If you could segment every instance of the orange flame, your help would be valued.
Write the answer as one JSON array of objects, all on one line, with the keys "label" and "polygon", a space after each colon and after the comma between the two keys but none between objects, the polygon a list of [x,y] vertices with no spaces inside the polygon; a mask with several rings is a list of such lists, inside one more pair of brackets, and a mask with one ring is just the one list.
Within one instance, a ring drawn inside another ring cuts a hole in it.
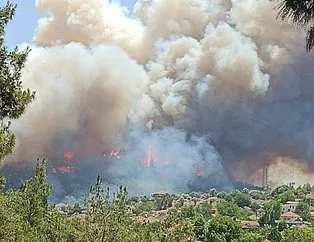
[{"label": "orange flame", "polygon": [[[55,174],[59,173],[60,174],[65,174],[70,173],[74,171],[74,166],[70,166],[66,165],[64,166],[52,166],[52,173]],[[63,157],[65,162],[72,162],[74,155],[71,151],[65,151]]]},{"label": "orange flame", "polygon": [[151,146],[148,146],[146,152],[144,159],[144,161],[141,161],[140,157],[139,159],[138,157],[138,161],[144,165],[145,167],[149,168],[155,166],[159,164],[168,164],[170,163],[166,160],[160,159],[157,154],[152,151]]},{"label": "orange flame", "polygon": [[53,167],[52,169],[52,173],[55,174],[59,173],[64,174],[70,173],[74,171],[74,167],[70,166],[63,166],[61,167]]},{"label": "orange flame", "polygon": [[119,156],[120,151],[118,150],[119,151],[112,150],[110,156],[115,157],[119,159],[120,159],[120,154]]},{"label": "orange flame", "polygon": [[149,147],[148,145],[145,158],[144,163],[145,167],[149,168],[150,167],[153,165],[154,167],[158,158],[154,153],[152,153],[150,145]]},{"label": "orange flame", "polygon": [[200,177],[205,177],[205,172],[203,171],[198,170],[197,172],[197,176]]},{"label": "orange flame", "polygon": [[70,151],[66,151],[64,154],[64,159],[67,161],[71,161],[73,158],[74,154]]},{"label": "orange flame", "polygon": [[106,156],[110,157],[114,157],[118,159],[121,159],[120,150],[111,150],[111,151],[108,155],[105,151],[103,154],[103,157],[108,157]]}]

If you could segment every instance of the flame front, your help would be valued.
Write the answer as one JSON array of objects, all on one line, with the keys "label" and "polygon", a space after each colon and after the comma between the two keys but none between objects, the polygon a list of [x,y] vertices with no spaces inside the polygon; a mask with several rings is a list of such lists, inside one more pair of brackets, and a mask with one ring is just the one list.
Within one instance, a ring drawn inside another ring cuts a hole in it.
[{"label": "flame front", "polygon": [[145,154],[144,159],[138,158],[139,163],[145,167],[147,168],[154,167],[158,165],[165,164],[165,165],[169,164],[169,161],[166,159],[162,159],[154,152],[153,151],[150,145],[148,145]]},{"label": "flame front", "polygon": [[55,174],[66,174],[74,172],[75,169],[72,163],[73,158],[74,156],[73,152],[69,151],[65,151],[63,157],[66,164],[60,165],[62,166],[57,166],[53,165],[51,169],[52,173]]}]

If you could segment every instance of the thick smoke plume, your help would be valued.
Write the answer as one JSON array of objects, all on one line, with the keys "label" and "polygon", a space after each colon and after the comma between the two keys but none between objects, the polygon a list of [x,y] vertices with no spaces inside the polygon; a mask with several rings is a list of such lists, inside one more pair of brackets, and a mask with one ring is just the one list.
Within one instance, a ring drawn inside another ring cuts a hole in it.
[{"label": "thick smoke plume", "polygon": [[[37,91],[37,98],[21,119],[14,122],[13,127],[18,142],[12,156],[7,158],[7,163],[33,160],[38,157],[48,157],[51,162],[62,159],[64,151],[69,150],[75,154],[72,163],[76,163],[74,174],[52,178],[62,192],[72,185],[75,192],[91,170],[103,173],[108,184],[127,184],[132,190],[144,193],[160,190],[183,191],[207,188],[211,186],[231,187],[235,181],[261,184],[255,178],[264,166],[276,167],[277,163],[297,164],[302,159],[301,173],[311,174],[314,154],[313,80],[312,55],[304,55],[302,32],[276,19],[273,2],[260,0],[138,0],[132,14],[118,4],[100,0],[37,0],[36,5],[39,11],[49,16],[39,21],[31,45],[32,49],[22,79],[24,85]],[[113,151],[122,151],[120,159],[105,158]],[[276,174],[274,183],[281,183]],[[289,165],[285,169],[296,169]]]}]

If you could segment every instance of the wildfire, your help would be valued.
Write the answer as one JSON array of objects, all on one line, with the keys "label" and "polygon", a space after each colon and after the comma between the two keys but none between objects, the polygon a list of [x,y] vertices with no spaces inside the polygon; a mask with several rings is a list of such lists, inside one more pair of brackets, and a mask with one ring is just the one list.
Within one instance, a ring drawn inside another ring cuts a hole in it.
[{"label": "wildfire", "polygon": [[74,154],[70,151],[66,151],[64,154],[64,159],[67,161],[71,161],[73,158]]},{"label": "wildfire", "polygon": [[118,159],[121,159],[120,150],[110,150],[112,151],[108,154],[104,152],[103,155],[103,157],[114,157]]},{"label": "wildfire", "polygon": [[200,165],[195,165],[194,167],[195,173],[197,177],[206,177],[208,175],[209,171],[209,170],[204,167],[200,167]]},{"label": "wildfire", "polygon": [[197,173],[197,177],[205,177],[205,172],[203,171],[198,170]]},{"label": "wildfire", "polygon": [[64,166],[62,167],[53,167],[52,169],[52,173],[55,174],[59,173],[63,174],[70,173],[74,171],[74,167],[72,166]]},{"label": "wildfire", "polygon": [[152,151],[151,146],[148,146],[146,150],[146,154],[145,155],[144,160],[145,161],[141,162],[141,159],[137,159],[142,163],[143,163],[145,167],[149,168],[157,165],[158,164],[166,164],[170,163],[166,160],[160,159],[157,154]]},{"label": "wildfire", "polygon": [[[62,166],[52,166],[52,173],[55,174],[65,174],[73,172],[75,170],[73,165],[64,165]],[[63,156],[66,163],[72,163],[72,158],[73,160],[74,154],[70,151],[66,151]]]}]

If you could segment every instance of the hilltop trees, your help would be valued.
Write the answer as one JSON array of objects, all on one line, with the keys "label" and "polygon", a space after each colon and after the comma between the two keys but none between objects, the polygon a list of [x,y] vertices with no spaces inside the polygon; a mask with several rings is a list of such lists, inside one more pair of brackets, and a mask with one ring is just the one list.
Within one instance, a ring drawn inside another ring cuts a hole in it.
[{"label": "hilltop trees", "polygon": [[259,220],[260,225],[262,225],[262,226],[267,224],[268,225],[275,226],[276,222],[274,221],[278,220],[281,214],[281,204],[277,201],[270,201],[264,205],[262,210],[262,214]]},{"label": "hilltop trees", "polygon": [[[314,231],[312,227],[306,228],[289,228],[286,222],[276,222],[280,215],[281,205],[278,198],[267,199],[261,206],[260,224],[269,226],[257,228],[244,227],[242,222],[246,222],[248,215],[252,213],[247,207],[241,208],[233,201],[220,200],[213,204],[208,201],[206,195],[194,206],[192,198],[187,199],[179,208],[172,207],[159,211],[156,205],[151,212],[139,216],[131,212],[138,202],[142,204],[153,202],[157,198],[129,199],[127,189],[121,186],[113,193],[108,189],[104,189],[101,176],[97,177],[95,185],[91,187],[89,195],[84,203],[74,205],[76,212],[69,210],[58,211],[47,202],[51,188],[47,181],[45,161],[38,161],[33,177],[23,183],[20,189],[6,191],[0,190],[0,241],[97,241],[145,241],[149,242],[166,241],[190,242],[194,241],[215,242],[237,241],[242,242],[261,242],[267,238],[275,242],[314,241]],[[309,209],[308,205],[305,201],[300,203],[298,210],[301,215],[302,211],[307,217]],[[280,188],[280,194],[284,193],[285,189]],[[0,185],[4,186],[4,181],[0,180]],[[251,207],[255,206],[253,201]]]},{"label": "hilltop trees", "polygon": [[15,191],[10,189],[7,193],[0,192],[0,241],[67,241],[70,235],[70,230],[67,229],[67,219],[59,214],[52,207],[48,205],[48,199],[50,188],[47,181],[45,166],[45,161],[38,162],[35,169],[34,177],[24,182],[21,188]]},{"label": "hilltop trees", "polygon": [[5,45],[4,37],[6,25],[12,20],[15,12],[16,6],[8,2],[4,7],[0,7],[0,162],[7,155],[11,154],[15,141],[14,135],[10,132],[8,120],[19,118],[24,112],[27,105],[33,100],[35,93],[30,91],[29,89],[23,89],[20,79],[22,70],[24,66],[29,50],[20,51],[16,48],[11,52]]},{"label": "hilltop trees", "polygon": [[293,23],[307,30],[306,43],[306,49],[308,52],[311,51],[314,46],[314,21],[313,23],[314,15],[314,0],[275,0],[280,2],[277,6],[278,13],[278,17],[279,17],[283,20],[289,20]]},{"label": "hilltop trees", "polygon": [[209,221],[209,222],[206,227],[205,237],[205,241],[212,242],[221,242],[225,241],[226,242],[230,242],[236,240],[240,237],[241,232],[241,228],[239,224],[234,221],[229,217],[222,216],[218,216]]},{"label": "hilltop trees", "polygon": [[303,201],[299,203],[296,208],[296,213],[301,216],[301,218],[307,221],[310,221],[311,219],[310,208],[309,204],[305,201]]}]

